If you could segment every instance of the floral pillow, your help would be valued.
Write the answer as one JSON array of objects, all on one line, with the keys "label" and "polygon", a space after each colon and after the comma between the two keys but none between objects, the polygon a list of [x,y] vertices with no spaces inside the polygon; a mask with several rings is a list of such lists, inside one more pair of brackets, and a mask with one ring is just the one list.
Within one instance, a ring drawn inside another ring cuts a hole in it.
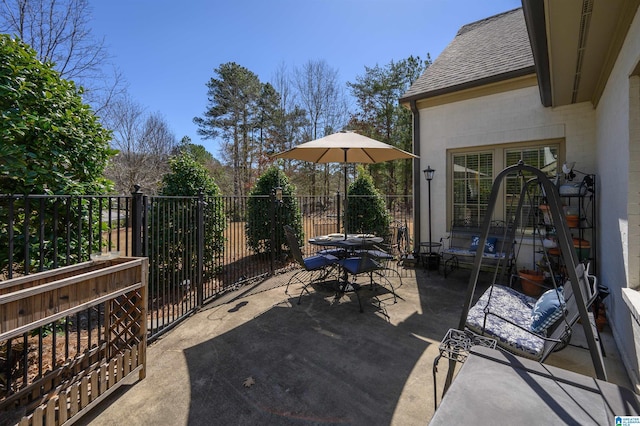
[{"label": "floral pillow", "polygon": [[532,322],[530,328],[531,331],[540,334],[546,333],[547,329],[563,316],[563,312],[566,306],[563,294],[563,286],[557,288],[557,290],[553,289],[546,291],[538,300],[532,310]]}]

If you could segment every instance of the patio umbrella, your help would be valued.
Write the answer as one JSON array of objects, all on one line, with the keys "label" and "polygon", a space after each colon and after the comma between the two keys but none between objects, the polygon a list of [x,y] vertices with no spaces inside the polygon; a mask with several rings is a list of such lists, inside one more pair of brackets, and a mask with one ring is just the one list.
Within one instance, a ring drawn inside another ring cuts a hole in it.
[{"label": "patio umbrella", "polygon": [[415,155],[395,147],[351,131],[342,131],[302,144],[283,152],[274,155],[273,158],[293,159],[317,163],[344,163],[344,175],[345,203],[347,190],[347,163],[379,163],[399,159],[419,158]]}]

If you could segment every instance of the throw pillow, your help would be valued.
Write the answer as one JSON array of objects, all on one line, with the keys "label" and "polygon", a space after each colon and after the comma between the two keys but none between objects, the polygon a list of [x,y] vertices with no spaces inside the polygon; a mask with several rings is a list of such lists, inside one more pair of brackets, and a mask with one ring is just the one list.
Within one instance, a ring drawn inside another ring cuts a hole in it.
[{"label": "throw pillow", "polygon": [[496,253],[496,248],[497,238],[495,237],[488,237],[485,244],[484,251],[485,253],[494,254]]},{"label": "throw pillow", "polygon": [[542,334],[546,333],[547,329],[552,326],[555,322],[563,316],[563,312],[565,308],[565,302],[563,294],[563,287],[558,287],[557,290],[552,289],[545,292],[538,300],[532,310],[532,322],[530,328],[530,330],[536,333]]},{"label": "throw pillow", "polygon": [[469,249],[472,251],[476,251],[478,247],[480,241],[480,237],[475,235],[471,237],[471,243]]},{"label": "throw pillow", "polygon": [[[484,250],[482,250],[486,253],[495,254],[496,250],[497,237],[488,237],[485,243]],[[472,251],[477,251],[480,240],[480,237],[474,235],[471,239],[471,243],[469,249]]]}]

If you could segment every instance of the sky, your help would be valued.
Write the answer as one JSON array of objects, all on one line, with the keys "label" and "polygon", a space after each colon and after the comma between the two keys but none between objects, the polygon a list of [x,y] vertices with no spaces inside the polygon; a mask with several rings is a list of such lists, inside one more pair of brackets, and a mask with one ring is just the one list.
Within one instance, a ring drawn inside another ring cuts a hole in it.
[{"label": "sky", "polygon": [[130,96],[150,113],[159,113],[166,121],[178,140],[185,136],[190,137],[193,143],[201,144],[217,158],[218,141],[201,139],[192,118],[204,115],[208,105],[206,83],[216,76],[214,70],[224,63],[235,62],[256,74],[263,83],[270,82],[278,69],[284,66],[290,72],[310,61],[325,60],[330,68],[337,69],[341,83],[352,82],[365,73],[365,67],[381,66],[413,56],[435,60],[463,25],[520,7],[521,0],[227,0],[90,0],[92,15],[89,24],[94,37],[104,39],[112,61],[125,78]]}]

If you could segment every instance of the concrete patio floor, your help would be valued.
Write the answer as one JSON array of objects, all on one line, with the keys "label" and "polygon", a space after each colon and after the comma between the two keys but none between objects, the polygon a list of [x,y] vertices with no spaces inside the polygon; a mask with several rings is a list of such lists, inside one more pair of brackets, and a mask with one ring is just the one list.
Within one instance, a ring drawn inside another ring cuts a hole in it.
[{"label": "concrete patio floor", "polygon": [[[394,304],[390,294],[380,289],[377,301],[367,286],[360,291],[365,312],[359,314],[357,302],[351,294],[332,304],[334,294],[319,289],[303,296],[301,305],[297,304],[298,288],[292,289],[293,298],[284,294],[284,285],[290,274],[273,277],[253,289],[243,290],[203,309],[149,346],[146,378],[124,386],[104,401],[93,411],[79,420],[79,424],[104,425],[321,425],[338,424],[363,425],[425,425],[434,414],[433,361],[438,354],[438,344],[448,329],[457,327],[468,280],[468,271],[457,271],[446,279],[436,273],[417,269],[404,271],[401,287],[397,288],[398,302]],[[593,376],[590,356],[580,335],[581,330],[576,330],[571,346],[551,356],[547,363]],[[601,336],[606,353],[606,366],[610,382],[631,387],[607,326]],[[438,402],[447,369],[447,361],[439,363]]]}]

